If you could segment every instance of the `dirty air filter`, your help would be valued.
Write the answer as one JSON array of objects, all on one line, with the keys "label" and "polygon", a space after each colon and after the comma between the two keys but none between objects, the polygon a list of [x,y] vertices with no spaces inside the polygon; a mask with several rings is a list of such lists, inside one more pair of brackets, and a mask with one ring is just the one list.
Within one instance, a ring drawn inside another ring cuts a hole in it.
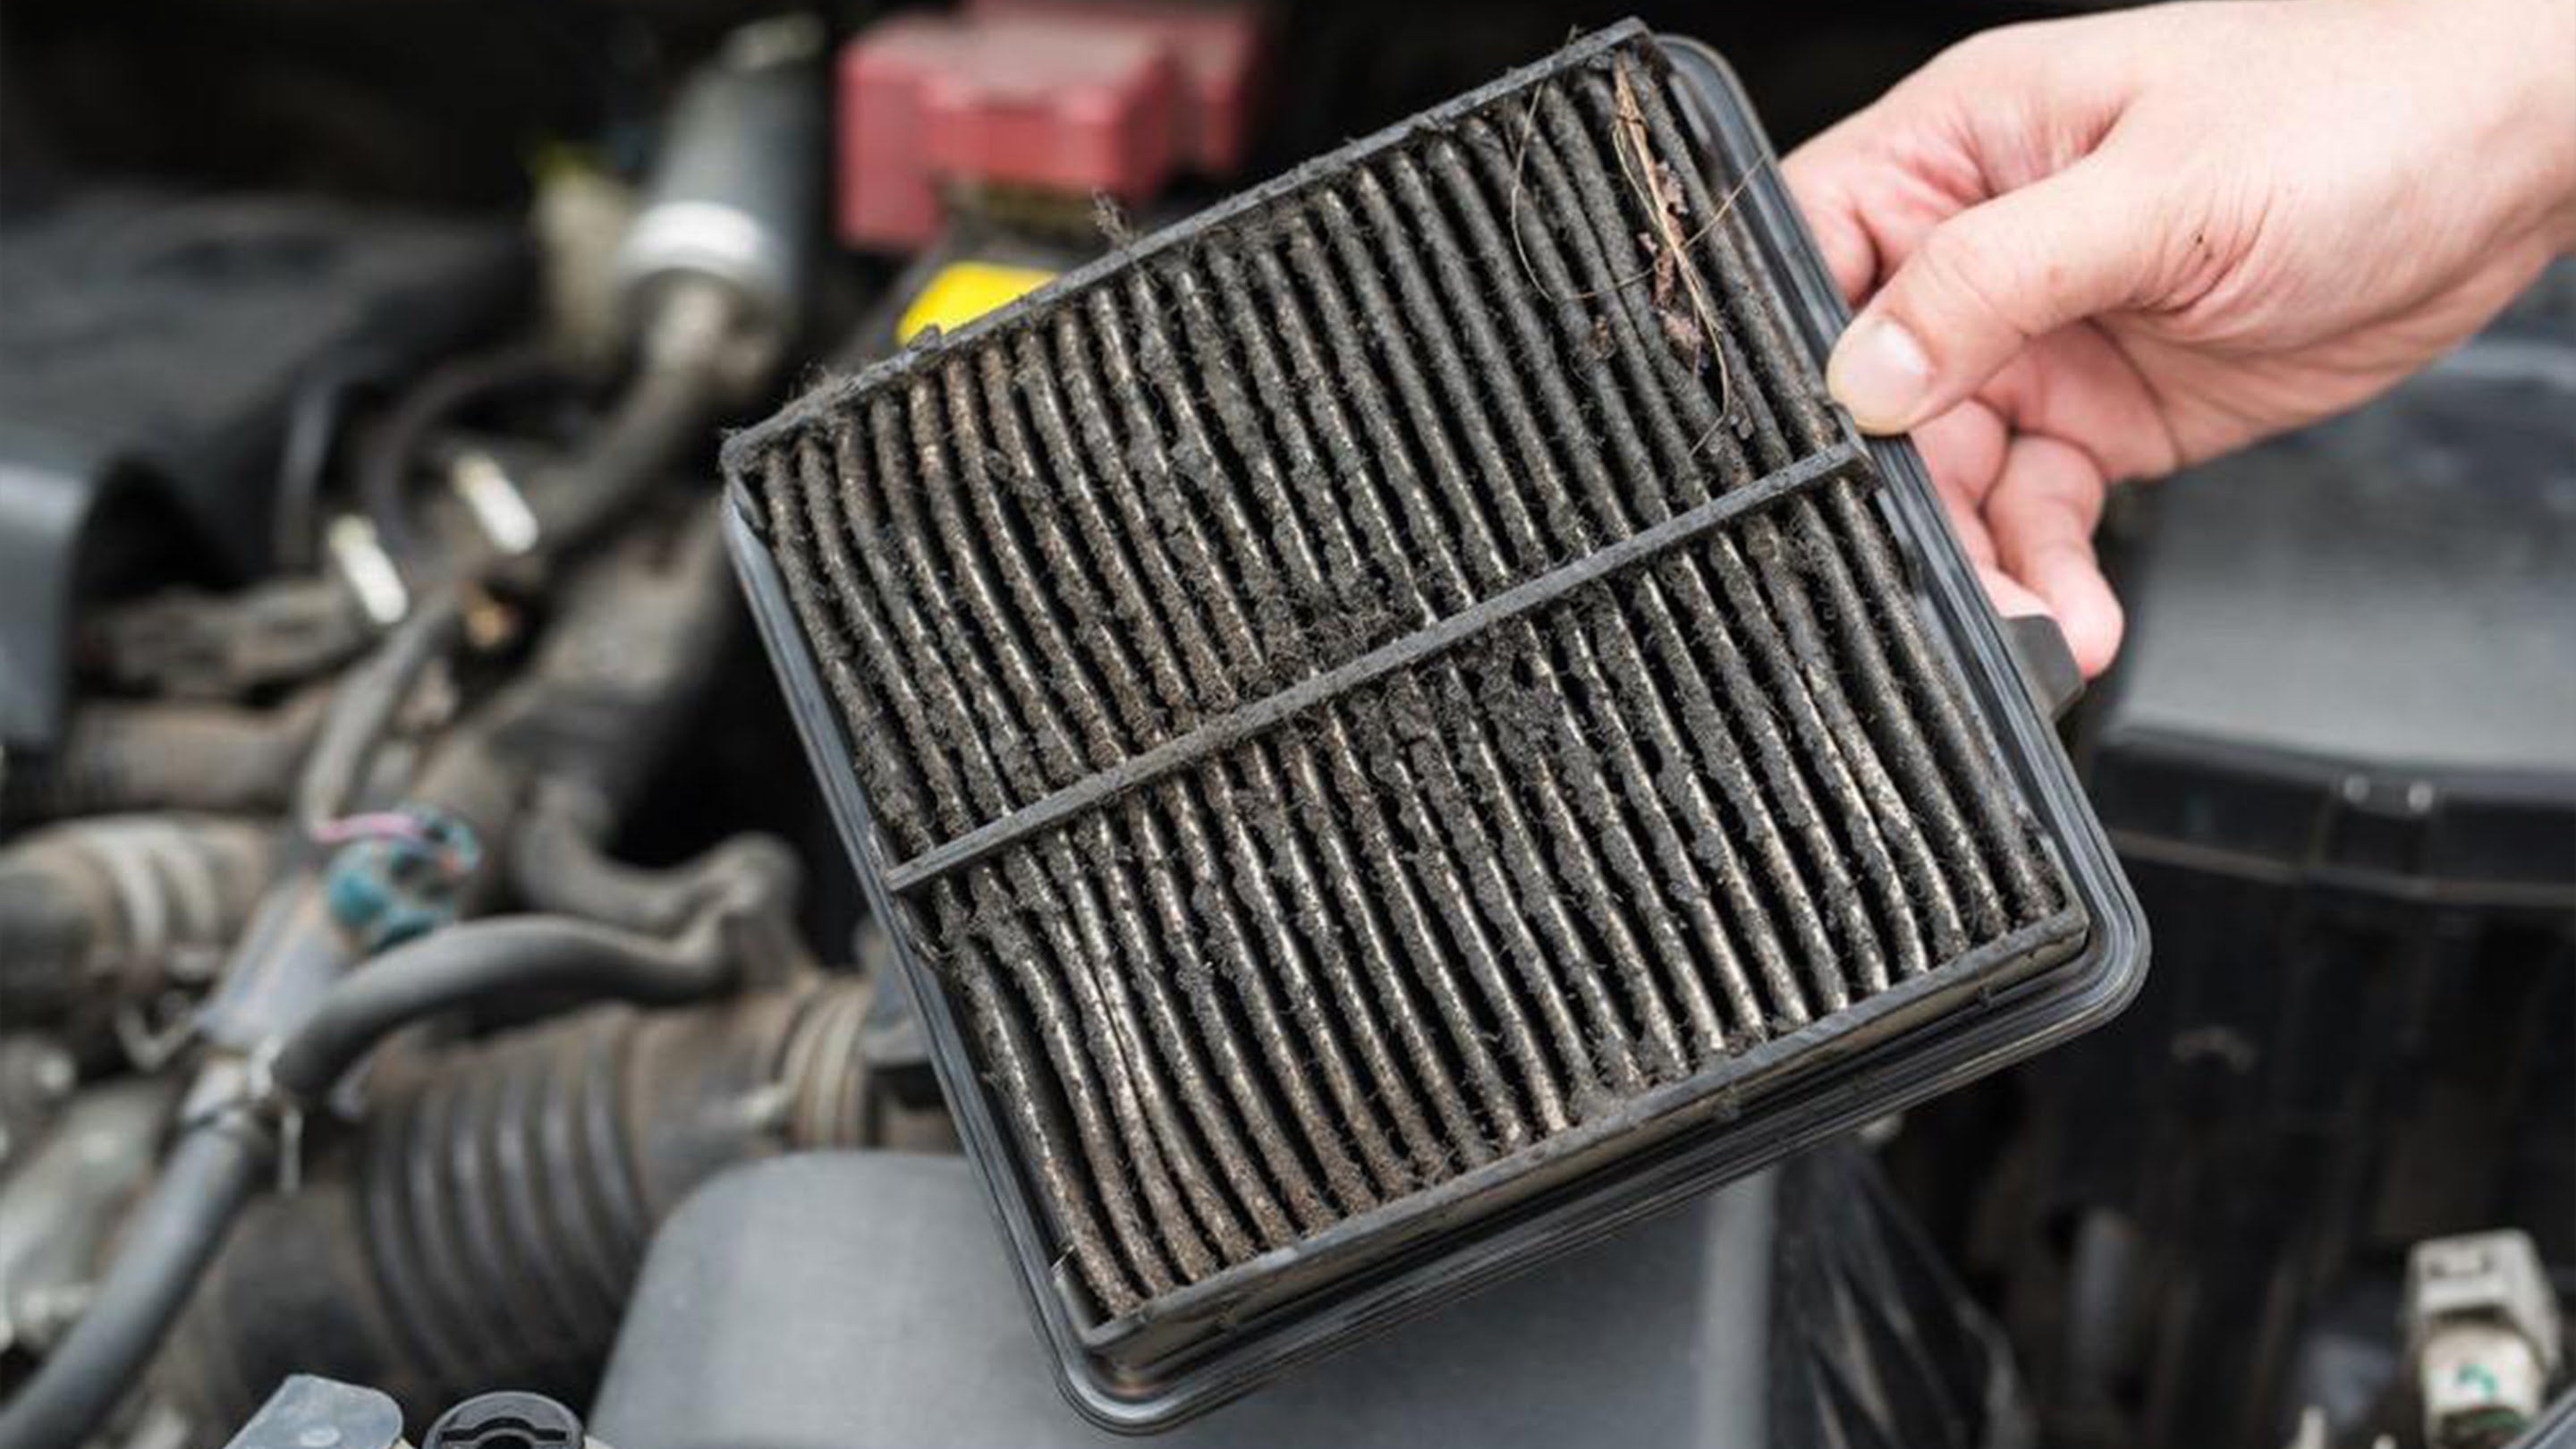
[{"label": "dirty air filter", "polygon": [[826,785],[943,1054],[943,1081],[991,1185],[1078,1407],[1117,1428],[1165,1424],[1351,1334],[2047,1043],[2117,1008],[2144,959],[2136,913],[1903,445],[1864,449],[1823,401],[1815,362],[1839,314],[1715,57],[1626,26],[1301,169],[808,398],[729,444],[737,551]]}]

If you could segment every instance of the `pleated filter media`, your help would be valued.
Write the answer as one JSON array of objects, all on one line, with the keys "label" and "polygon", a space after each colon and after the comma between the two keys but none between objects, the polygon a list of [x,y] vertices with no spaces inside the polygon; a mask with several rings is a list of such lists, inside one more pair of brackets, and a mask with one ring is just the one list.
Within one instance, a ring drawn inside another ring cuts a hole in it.
[{"label": "pleated filter media", "polygon": [[728,449],[747,544],[770,583],[772,637],[814,687],[821,768],[846,786],[861,863],[952,1021],[1005,1162],[1087,1341],[1165,1355],[1331,1280],[1372,1253],[1511,1200],[1515,1177],[1616,1162],[1837,1054],[1877,999],[1939,974],[1919,1016],[2077,952],[2089,917],[1917,597],[1874,462],[1831,409],[1748,224],[1674,100],[1663,51],[1631,27],[1607,35],[1123,250],[989,319],[822,389]]}]

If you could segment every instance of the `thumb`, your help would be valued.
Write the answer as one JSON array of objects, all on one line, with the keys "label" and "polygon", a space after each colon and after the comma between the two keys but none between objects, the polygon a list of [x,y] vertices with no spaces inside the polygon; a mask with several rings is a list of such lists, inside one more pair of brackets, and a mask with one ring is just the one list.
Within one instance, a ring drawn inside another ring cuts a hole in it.
[{"label": "thumb", "polygon": [[2036,337],[2092,315],[2128,304],[2140,295],[2159,249],[2142,213],[2139,178],[2095,154],[2045,178],[1960,212],[1931,231],[1875,296],[1835,347],[1827,371],[1828,387],[1866,433],[1898,433],[1942,412],[1976,391]]}]

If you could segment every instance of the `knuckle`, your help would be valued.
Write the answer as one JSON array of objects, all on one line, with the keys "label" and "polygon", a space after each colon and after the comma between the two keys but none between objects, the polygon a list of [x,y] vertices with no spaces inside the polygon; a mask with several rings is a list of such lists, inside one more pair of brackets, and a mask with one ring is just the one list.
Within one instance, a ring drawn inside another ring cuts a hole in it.
[{"label": "knuckle", "polygon": [[1916,293],[1922,306],[1950,324],[2008,328],[2027,341],[2029,333],[2013,300],[2017,290],[2008,281],[2018,269],[1977,226],[1955,223],[1934,230],[1915,255]]},{"label": "knuckle", "polygon": [[2032,67],[2049,59],[2057,50],[2047,22],[2027,21],[1988,28],[1955,42],[1939,53],[1927,69],[1941,69],[1949,78],[1960,81],[2006,80],[2018,82],[2029,76]]}]

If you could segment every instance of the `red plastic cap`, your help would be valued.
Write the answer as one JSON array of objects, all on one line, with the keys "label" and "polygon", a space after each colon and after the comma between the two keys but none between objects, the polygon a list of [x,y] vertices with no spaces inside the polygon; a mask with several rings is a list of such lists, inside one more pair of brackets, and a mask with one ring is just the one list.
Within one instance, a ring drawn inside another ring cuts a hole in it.
[{"label": "red plastic cap", "polygon": [[1184,89],[1182,153],[1189,169],[1213,176],[1230,175],[1247,162],[1269,21],[1265,7],[1252,3],[1192,3],[1188,0],[968,0],[968,13],[980,16],[1044,16],[1153,35],[1172,48],[1180,64]]},{"label": "red plastic cap", "polygon": [[858,246],[905,248],[926,244],[938,233],[944,182],[998,183],[1080,195],[1101,191],[1132,204],[1152,199],[1178,170],[1223,173],[1239,165],[1247,144],[1262,29],[1258,11],[1246,6],[1191,6],[1143,0],[976,0],[963,15],[913,14],[889,18],[850,41],[841,56],[839,225],[843,239]]}]

